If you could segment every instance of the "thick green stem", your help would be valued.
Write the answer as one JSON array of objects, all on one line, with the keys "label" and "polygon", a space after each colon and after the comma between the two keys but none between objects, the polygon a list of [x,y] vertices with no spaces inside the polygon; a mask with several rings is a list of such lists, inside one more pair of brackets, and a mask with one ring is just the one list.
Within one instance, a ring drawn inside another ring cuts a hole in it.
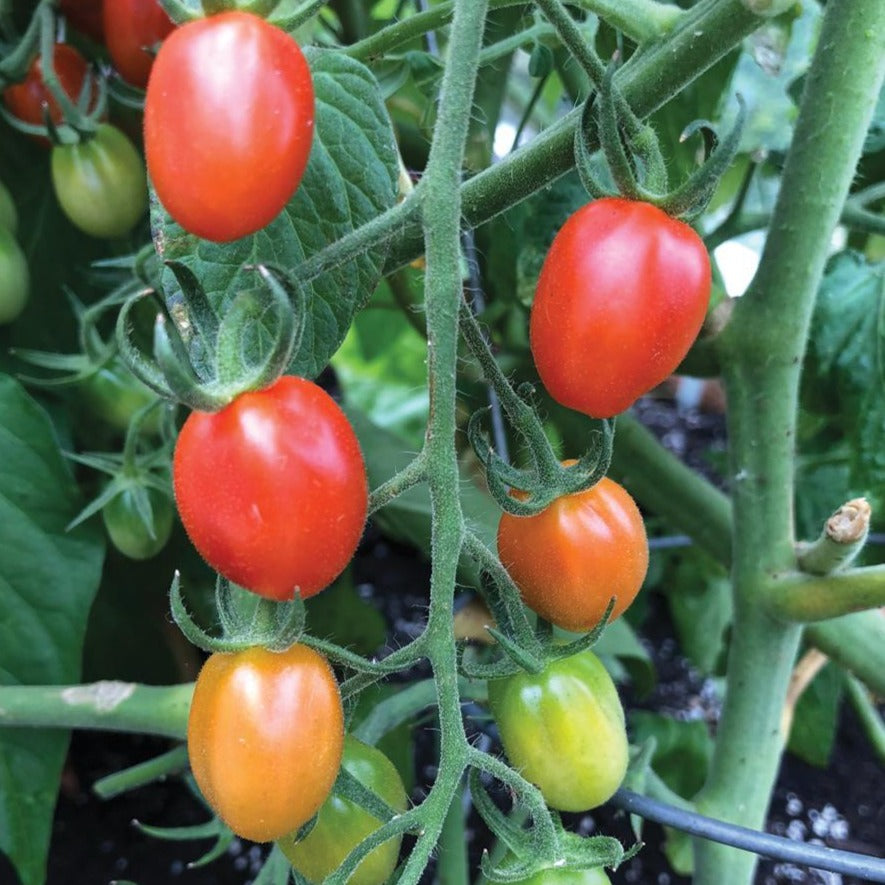
[{"label": "thick green stem", "polygon": [[[775,575],[787,572],[795,565],[793,526],[793,472],[799,374],[815,295],[823,272],[829,240],[845,201],[885,71],[885,30],[880,27],[882,0],[846,0],[827,6],[816,55],[808,75],[794,137],[760,268],[749,291],[737,304],[730,324],[723,334],[725,377],[728,399],[734,511],[733,567],[735,615],[728,670],[728,688],[708,781],[697,800],[702,812],[758,829],[763,824],[785,739],[780,728],[782,708],[801,630],[773,621],[763,605]],[[752,879],[756,858],[701,840],[695,840],[696,885],[744,885]]]},{"label": "thick green stem", "polygon": [[854,674],[875,692],[885,697],[885,615],[879,609],[850,615],[832,620],[810,625],[805,632],[806,638],[829,657]]},{"label": "thick green stem", "polygon": [[797,573],[779,577],[770,588],[766,602],[767,608],[773,615],[786,621],[807,622],[824,620],[885,605],[885,564],[837,572],[827,575],[812,575]]},{"label": "thick green stem", "polygon": [[164,687],[149,686],[132,683],[104,681],[85,685],[61,686],[0,686],[0,727],[21,726],[55,728],[82,728],[152,734],[181,739],[185,737],[193,683]]}]

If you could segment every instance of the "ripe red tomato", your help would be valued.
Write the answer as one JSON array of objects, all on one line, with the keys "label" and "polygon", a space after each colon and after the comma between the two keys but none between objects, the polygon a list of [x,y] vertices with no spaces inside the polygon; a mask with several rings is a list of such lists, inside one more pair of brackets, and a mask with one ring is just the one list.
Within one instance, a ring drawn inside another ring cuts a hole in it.
[{"label": "ripe red tomato", "polygon": [[234,654],[215,653],[206,661],[197,679],[189,716],[187,744],[192,772],[207,802],[238,836],[260,843],[278,839],[300,827],[316,813],[331,791],[341,763],[344,734],[343,710],[336,680],[326,658],[300,643],[279,654],[257,646]]},{"label": "ripe red tomato", "polygon": [[711,269],[708,255],[700,237],[688,226],[649,204],[616,198],[593,201],[573,214],[558,233],[542,266],[530,319],[531,348],[541,380],[552,397],[563,405],[599,419],[620,413],[676,370],[700,331],[711,294]]},{"label": "ripe red tomato", "polygon": [[146,87],[154,59],[155,47],[162,42],[176,27],[157,0],[103,0],[103,24],[108,51],[115,68],[128,83],[142,88]]},{"label": "ripe red tomato", "polygon": [[[44,104],[48,107],[49,116],[55,124],[62,121],[62,111],[43,82],[41,58],[38,54],[31,63],[28,69],[25,80],[8,87],[3,91],[3,98],[11,113],[24,122],[37,125],[44,125]],[[63,90],[75,103],[78,99],[87,77],[89,66],[81,54],[72,46],[62,43],[56,43],[53,49],[53,67]],[[50,146],[49,139],[38,138],[39,143]]]},{"label": "ripe red tomato", "polygon": [[529,781],[537,785],[549,807],[563,811],[584,811],[602,804],[611,797],[623,781],[628,763],[628,745],[623,710],[615,686],[601,662],[590,650],[552,662],[539,674],[522,672],[510,677],[490,681],[488,687],[489,704],[510,763]]},{"label": "ripe red tomato", "polygon": [[367,480],[363,459],[355,433],[338,405],[317,384],[285,375],[267,389],[243,394],[218,413],[193,412],[184,424],[175,449],[173,471],[175,495],[182,521],[195,547],[213,568],[236,584],[277,601],[292,597],[296,586],[306,599],[324,588],[347,566],[359,541],[367,513]]},{"label": "ripe red tomato", "polygon": [[145,105],[145,143],[148,171],[161,202],[174,219],[190,233],[218,242],[230,241],[261,230],[277,216],[294,193],[307,165],[313,135],[314,95],[310,70],[299,47],[289,35],[250,13],[226,12],[184,25],[173,32],[160,48],[148,84]]},{"label": "ripe red tomato", "polygon": [[590,629],[600,621],[612,596],[617,597],[612,619],[619,617],[634,600],[645,578],[649,556],[647,537],[641,515],[631,496],[617,483],[605,477],[589,489],[556,499],[544,510],[534,516],[518,517],[504,512],[499,523],[497,539],[499,558],[521,591],[523,600],[533,611],[562,628],[578,632]]},{"label": "ripe red tomato", "polygon": [[102,0],[60,0],[59,9],[72,26],[98,43],[102,43],[104,39]]}]

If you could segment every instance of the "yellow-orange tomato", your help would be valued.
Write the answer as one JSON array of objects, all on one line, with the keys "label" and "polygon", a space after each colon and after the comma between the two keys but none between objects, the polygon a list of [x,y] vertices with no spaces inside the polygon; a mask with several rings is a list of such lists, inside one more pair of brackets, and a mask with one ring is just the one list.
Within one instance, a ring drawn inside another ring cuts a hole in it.
[{"label": "yellow-orange tomato", "polygon": [[298,644],[281,653],[254,646],[238,653],[215,653],[208,659],[197,678],[188,725],[188,750],[193,774],[206,800],[221,818],[238,836],[258,842],[274,841],[298,828],[314,815],[329,795],[341,763],[344,736],[342,703],[335,678],[326,658],[306,646]]},{"label": "yellow-orange tomato", "polygon": [[617,599],[611,619],[619,617],[634,600],[643,582],[648,566],[648,543],[643,521],[635,502],[621,486],[606,477],[587,490],[558,498],[540,513],[525,518],[503,513],[499,525],[497,539],[499,558],[521,591],[524,602],[535,612],[560,627],[574,631],[588,630],[600,621],[612,597]]}]

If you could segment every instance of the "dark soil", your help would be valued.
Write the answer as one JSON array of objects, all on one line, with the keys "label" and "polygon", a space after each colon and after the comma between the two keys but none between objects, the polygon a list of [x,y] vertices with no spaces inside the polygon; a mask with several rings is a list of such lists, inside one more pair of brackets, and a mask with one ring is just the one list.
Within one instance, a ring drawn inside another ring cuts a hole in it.
[{"label": "dark soil", "polygon": [[[244,885],[255,878],[267,849],[234,840],[225,856],[200,869],[187,866],[211,847],[211,842],[165,842],[142,834],[132,821],[167,827],[193,825],[206,821],[210,815],[177,777],[103,803],[89,791],[95,780],[166,751],[170,743],[147,737],[80,732],[73,735],[55,819],[49,867],[48,885],[89,885],[123,879],[146,885]],[[885,849],[885,775],[854,715],[846,703],[830,765],[824,770],[815,769],[788,755],[784,760],[770,812],[769,831],[792,838],[881,855]],[[391,626],[391,645],[401,645],[419,631],[427,606],[428,565],[408,549],[394,545],[370,531],[358,555],[354,573],[361,593],[381,608]],[[658,672],[658,685],[643,707],[673,714],[702,711],[708,720],[716,720],[715,692],[679,653],[663,605],[648,621],[656,627],[647,642]],[[678,414],[667,404],[646,401],[641,407],[641,418],[681,456],[708,475],[716,475],[711,465],[722,458],[724,435],[721,417],[696,413]],[[611,876],[612,882],[674,885],[690,881],[672,873],[662,852],[664,832],[655,825],[645,825],[643,851]],[[860,880],[800,869],[790,864],[761,863],[757,884],[814,883],[852,885]],[[605,808],[593,814],[568,820],[577,831],[588,834],[604,831],[631,845],[634,838],[624,815]],[[416,801],[434,777],[435,734],[432,729],[416,730]],[[468,848],[474,869],[490,837],[481,820],[472,815],[468,821]],[[0,885],[12,885],[16,881],[9,863],[0,854]],[[493,749],[494,728],[478,723],[475,727],[487,729],[480,738]],[[430,869],[424,881],[433,880]]]}]

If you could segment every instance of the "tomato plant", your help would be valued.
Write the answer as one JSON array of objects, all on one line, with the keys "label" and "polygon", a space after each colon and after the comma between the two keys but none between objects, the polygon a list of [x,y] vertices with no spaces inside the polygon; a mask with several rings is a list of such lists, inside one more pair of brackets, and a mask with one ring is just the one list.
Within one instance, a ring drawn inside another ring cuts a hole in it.
[{"label": "tomato plant", "polygon": [[7,228],[0,226],[0,324],[10,323],[20,315],[27,302],[30,284],[30,276],[26,259],[18,243],[13,235]]},{"label": "tomato plant", "polygon": [[[44,83],[41,58],[38,54],[31,63],[24,80],[7,87],[3,93],[3,99],[12,114],[23,122],[35,125],[43,125],[45,121],[44,112],[48,114],[53,123],[60,123],[62,119],[62,110]],[[53,67],[62,89],[73,102],[77,102],[87,81],[90,66],[77,49],[67,43],[56,43],[53,48]],[[50,145],[48,138],[34,138],[46,146]]]},{"label": "tomato plant", "polygon": [[[321,807],[314,828],[302,839],[296,842],[293,834],[278,843],[295,869],[311,882],[319,883],[336,870],[354,847],[381,826],[381,821],[359,805],[332,793]],[[395,811],[401,813],[406,811],[408,800],[403,783],[394,765],[381,751],[349,735],[345,739],[341,766],[379,796]],[[361,862],[348,881],[352,885],[381,885],[389,879],[397,864],[402,836],[389,840],[376,848]]]},{"label": "tomato plant", "polygon": [[307,646],[297,644],[282,653],[254,647],[232,654],[215,653],[206,661],[197,679],[188,721],[188,752],[194,777],[208,803],[237,835],[258,842],[276,840],[298,828],[313,816],[327,798],[339,770],[343,744],[343,711],[337,683],[327,660]]},{"label": "tomato plant", "polygon": [[634,600],[646,575],[649,555],[645,527],[637,506],[625,489],[605,476],[598,483],[587,490],[558,498],[543,511],[533,516],[521,517],[503,513],[498,526],[497,542],[500,559],[519,588],[525,603],[539,615],[567,630],[586,631],[601,620],[612,597],[617,599],[610,619],[618,618]]},{"label": "tomato plant", "polygon": [[647,203],[610,198],[591,202],[571,215],[554,239],[541,270],[530,320],[530,338],[533,357],[543,384],[553,398],[565,406],[599,419],[617,415],[671,374],[685,356],[703,324],[711,289],[710,261],[701,238],[688,226]]},{"label": "tomato plant", "polygon": [[157,0],[103,0],[103,27],[107,48],[116,69],[127,82],[142,88],[147,85],[157,46],[176,27]]},{"label": "tomato plant", "polygon": [[230,11],[187,24],[173,32],[160,47],[148,85],[145,106],[145,145],[149,174],[162,204],[179,224],[194,235],[217,241],[231,241],[263,228],[278,215],[297,188],[307,163],[312,141],[314,117],[314,95],[310,70],[298,45],[287,33],[250,14]]},{"label": "tomato plant", "polygon": [[599,659],[590,650],[551,662],[539,673],[522,672],[510,677],[489,682],[489,704],[510,763],[539,788],[549,806],[562,811],[583,811],[596,807],[610,798],[624,778],[628,759],[628,748],[623,709],[613,682]]},{"label": "tomato plant", "polygon": [[94,135],[76,144],[54,146],[51,161],[52,181],[57,198],[64,212],[74,225],[92,236],[109,238],[122,236],[129,232],[143,215],[147,204],[147,188],[144,167],[140,156],[135,148],[122,132],[109,124],[100,124]]},{"label": "tomato plant", "polygon": [[153,488],[145,490],[150,502],[151,512],[150,524],[146,523],[138,509],[135,498],[135,492],[131,489],[124,489],[102,508],[102,519],[112,543],[123,554],[131,559],[140,560],[151,558],[161,551],[168,541],[172,531],[174,519],[174,508],[168,496]]},{"label": "tomato plant", "polygon": [[292,598],[296,586],[305,599],[323,589],[340,573],[352,557],[361,536],[367,512],[367,480],[359,443],[346,417],[331,397],[314,383],[286,375],[265,390],[243,394],[218,413],[193,412],[185,422],[176,445],[173,468],[175,495],[182,521],[194,545],[212,567],[237,584],[272,599]]}]

